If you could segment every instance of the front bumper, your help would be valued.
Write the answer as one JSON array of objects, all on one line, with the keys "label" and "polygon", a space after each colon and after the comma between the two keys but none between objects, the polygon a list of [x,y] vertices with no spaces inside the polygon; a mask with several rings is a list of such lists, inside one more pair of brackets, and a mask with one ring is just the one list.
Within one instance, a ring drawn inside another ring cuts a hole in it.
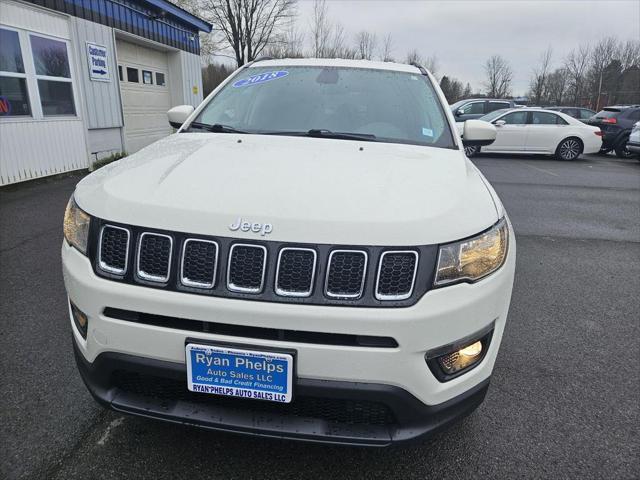
[{"label": "front bumper", "polygon": [[296,398],[292,404],[279,404],[250,400],[241,400],[190,392],[186,388],[186,369],[184,364],[156,360],[115,353],[103,353],[92,363],[86,362],[74,341],[74,352],[79,371],[89,391],[100,404],[115,411],[215,430],[248,434],[259,436],[351,445],[381,446],[407,441],[441,430],[453,422],[471,413],[482,403],[489,385],[488,378],[465,393],[440,405],[428,406],[397,386],[300,378],[296,379]]},{"label": "front bumper", "polygon": [[[377,308],[284,304],[192,295],[111,281],[96,276],[88,259],[63,241],[62,250],[63,275],[69,298],[88,317],[88,336],[84,340],[71,321],[78,364],[89,389],[98,400],[117,410],[214,428],[282,437],[364,444],[385,444],[415,437],[434,430],[471,411],[482,401],[495,361],[506,321],[515,271],[515,239],[511,230],[509,252],[504,267],[476,284],[461,284],[430,290],[416,304],[409,307],[381,309]],[[225,411],[222,405],[210,399],[206,409],[186,393],[185,340],[194,337],[210,343],[230,343],[296,350],[294,396],[331,399],[336,410],[354,408],[358,411],[376,411],[376,406],[352,403],[369,399],[390,409],[394,418],[381,429],[378,423],[357,422],[358,436],[353,422],[332,422],[306,415],[298,417],[277,414],[247,416],[255,404],[247,405],[245,413],[238,413],[239,400]],[[106,315],[112,309],[194,321],[207,324],[393,338],[398,344],[387,348],[276,340],[205,329],[197,333],[171,325],[152,325]],[[440,382],[425,363],[425,353],[456,342],[486,328],[493,328],[492,340],[482,361],[470,371],[449,381]],[[173,384],[167,387],[173,396],[145,395],[133,402],[132,395],[149,392],[134,384],[161,383],[166,380]],[[124,389],[110,377],[117,369],[134,374]],[[139,379],[140,369],[152,379]],[[158,398],[172,404],[167,410]]]}]

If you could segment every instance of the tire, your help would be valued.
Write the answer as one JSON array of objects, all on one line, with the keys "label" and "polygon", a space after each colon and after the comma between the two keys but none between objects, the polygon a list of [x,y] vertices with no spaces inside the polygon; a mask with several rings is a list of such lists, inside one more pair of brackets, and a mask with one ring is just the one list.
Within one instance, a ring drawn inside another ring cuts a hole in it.
[{"label": "tire", "polygon": [[626,147],[627,141],[629,139],[624,139],[618,143],[615,148],[615,153],[618,158],[629,158],[633,156],[633,153],[629,151]]},{"label": "tire", "polygon": [[557,159],[564,161],[572,161],[578,158],[582,152],[583,148],[583,145],[580,139],[574,137],[570,137],[561,141],[556,150],[555,155]]},{"label": "tire", "polygon": [[464,149],[465,153],[468,158],[471,158],[477,155],[480,151],[481,147],[477,146],[467,146],[469,147],[464,147]]}]

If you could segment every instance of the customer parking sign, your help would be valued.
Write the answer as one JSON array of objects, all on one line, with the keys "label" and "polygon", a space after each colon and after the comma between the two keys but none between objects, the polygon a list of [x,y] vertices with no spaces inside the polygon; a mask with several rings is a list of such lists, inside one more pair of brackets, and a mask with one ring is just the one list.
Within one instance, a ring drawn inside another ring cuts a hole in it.
[{"label": "customer parking sign", "polygon": [[92,81],[110,81],[110,76],[108,60],[108,52],[107,47],[91,43],[87,43],[87,55],[89,70],[89,76]]}]

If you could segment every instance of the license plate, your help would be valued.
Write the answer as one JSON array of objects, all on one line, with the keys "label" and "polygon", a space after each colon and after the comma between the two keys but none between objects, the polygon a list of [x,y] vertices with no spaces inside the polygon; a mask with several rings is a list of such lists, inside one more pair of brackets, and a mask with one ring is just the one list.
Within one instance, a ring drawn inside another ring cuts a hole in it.
[{"label": "license plate", "polygon": [[188,343],[186,347],[186,354],[188,389],[195,392],[212,394],[285,403],[291,403],[292,396],[293,356],[285,353],[256,351],[228,347]]}]

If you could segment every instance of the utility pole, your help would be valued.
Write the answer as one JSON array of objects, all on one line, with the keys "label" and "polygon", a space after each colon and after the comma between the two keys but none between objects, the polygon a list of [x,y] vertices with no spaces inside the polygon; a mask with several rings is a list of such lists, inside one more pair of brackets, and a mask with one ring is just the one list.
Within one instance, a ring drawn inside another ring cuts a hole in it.
[{"label": "utility pole", "polygon": [[603,72],[601,69],[599,80],[598,94],[596,103],[596,107],[595,109],[597,113],[600,109],[599,107],[600,103],[600,101],[602,82]]}]

